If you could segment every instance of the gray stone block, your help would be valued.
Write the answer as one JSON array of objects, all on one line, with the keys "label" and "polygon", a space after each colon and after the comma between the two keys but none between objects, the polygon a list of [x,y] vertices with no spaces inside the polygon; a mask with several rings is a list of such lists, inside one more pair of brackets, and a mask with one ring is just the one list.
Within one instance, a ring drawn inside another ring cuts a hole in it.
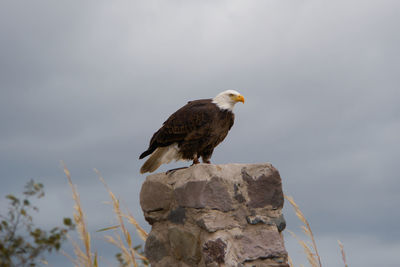
[{"label": "gray stone block", "polygon": [[146,218],[153,226],[145,246],[145,253],[152,266],[163,267],[175,266],[179,267],[194,266],[210,267],[225,266],[264,266],[268,267],[287,266],[287,254],[280,232],[284,229],[286,224],[282,214],[283,200],[282,185],[279,173],[270,163],[262,164],[227,164],[223,165],[199,164],[167,174],[161,173],[148,176],[142,187],[140,198],[140,202]]}]

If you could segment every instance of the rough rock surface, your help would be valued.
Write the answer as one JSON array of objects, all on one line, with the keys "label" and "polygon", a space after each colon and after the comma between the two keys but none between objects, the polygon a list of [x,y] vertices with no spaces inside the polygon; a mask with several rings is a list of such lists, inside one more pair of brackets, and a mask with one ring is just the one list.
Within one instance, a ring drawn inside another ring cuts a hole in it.
[{"label": "rough rock surface", "polygon": [[281,211],[284,201],[281,180],[279,173],[270,163],[262,164],[229,164],[223,165],[201,164],[166,174],[160,173],[148,176],[142,187],[140,195],[140,201],[146,220],[153,226],[145,246],[145,253],[153,267],[182,266],[199,266],[216,267],[220,266],[239,267],[253,266],[258,267],[288,267],[287,256],[281,233],[285,228],[286,224]]}]

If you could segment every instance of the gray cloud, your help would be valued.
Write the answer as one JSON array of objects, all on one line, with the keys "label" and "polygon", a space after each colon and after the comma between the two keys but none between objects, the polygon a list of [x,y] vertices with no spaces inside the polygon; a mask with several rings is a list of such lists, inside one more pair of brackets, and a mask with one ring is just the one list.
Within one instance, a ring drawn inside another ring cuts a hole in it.
[{"label": "gray cloud", "polygon": [[[45,225],[71,213],[72,201],[58,160],[65,160],[77,184],[93,230],[110,223],[109,217],[103,217],[105,192],[92,170],[95,166],[101,170],[110,186],[144,224],[138,202],[138,194],[143,177],[137,173],[142,163],[136,158],[146,147],[152,134],[170,114],[189,100],[212,97],[224,89],[236,89],[246,96],[246,105],[237,105],[235,125],[225,142],[216,149],[213,159],[214,163],[271,161],[280,170],[287,194],[293,195],[304,211],[321,240],[321,254],[326,255],[326,266],[337,266],[336,240],[341,238],[349,252],[351,266],[377,266],[372,262],[365,262],[358,255],[372,254],[375,248],[365,241],[380,243],[388,252],[399,247],[400,234],[393,231],[400,219],[393,211],[400,200],[396,190],[398,186],[397,163],[400,149],[398,139],[400,133],[398,76],[400,39],[396,29],[400,22],[399,2],[386,0],[377,2],[353,1],[320,2],[308,0],[283,2],[257,1],[204,1],[200,2],[158,1],[112,3],[104,1],[94,3],[38,1],[34,4],[3,1],[0,5],[0,84],[1,88],[0,109],[0,159],[1,194],[16,191],[30,178],[41,178],[48,190],[48,199],[42,202],[40,223]],[[285,210],[290,230],[297,230],[297,220],[287,206]],[[387,254],[380,250],[389,264],[398,261],[397,254]],[[288,240],[288,249],[295,249],[294,241]],[[95,239],[100,251],[103,242]],[[161,167],[165,171],[176,165]]]}]

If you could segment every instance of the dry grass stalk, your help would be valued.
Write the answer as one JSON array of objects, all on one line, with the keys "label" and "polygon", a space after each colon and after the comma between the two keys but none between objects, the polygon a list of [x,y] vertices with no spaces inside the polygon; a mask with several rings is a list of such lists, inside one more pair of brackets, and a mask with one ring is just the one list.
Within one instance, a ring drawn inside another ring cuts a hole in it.
[{"label": "dry grass stalk", "polygon": [[307,258],[312,267],[322,267],[320,256],[317,248],[315,239],[312,231],[310,225],[302,212],[299,207],[291,196],[286,196],[285,194],[285,197],[293,207],[295,211],[296,215],[304,225],[304,226],[301,227],[304,233],[308,236],[309,236],[312,242],[312,249],[303,241],[299,239],[292,233],[296,238],[302,246],[307,256]]},{"label": "dry grass stalk", "polygon": [[346,257],[343,244],[338,240],[338,242],[340,249],[343,261],[345,265],[345,267],[348,267],[347,260],[346,262]]},{"label": "dry grass stalk", "polygon": [[123,259],[124,257],[125,262],[129,263],[134,264],[136,263],[136,259],[133,263],[132,260],[132,258],[130,250],[125,246],[119,234],[115,233],[117,240],[113,239],[115,238],[111,236],[106,236],[106,240],[110,243],[114,245],[120,249],[122,253]]},{"label": "dry grass stalk", "polygon": [[128,220],[130,224],[131,224],[135,227],[140,238],[144,241],[146,241],[147,237],[148,237],[148,233],[142,228],[133,216],[129,213],[128,215],[124,215]]},{"label": "dry grass stalk", "polygon": [[[115,236],[117,237],[118,241],[113,237],[109,235],[105,236],[107,242],[108,242],[114,245],[119,248],[122,252],[122,256],[125,262],[129,262],[130,258],[129,252],[123,244],[122,240],[118,234],[116,232]],[[140,260],[145,261],[147,262],[148,260],[146,257],[141,254],[137,252],[136,251],[136,255]],[[143,264],[146,266],[147,266],[147,264]]]},{"label": "dry grass stalk", "polygon": [[293,262],[290,256],[288,254],[288,259],[289,267],[294,267]]},{"label": "dry grass stalk", "polygon": [[75,185],[72,182],[71,176],[69,171],[63,161],[61,163],[63,166],[64,172],[68,180],[69,186],[71,187],[73,198],[75,202],[74,209],[75,211],[73,215],[79,236],[83,243],[86,251],[82,251],[79,245],[73,242],[75,255],[79,258],[73,263],[78,266],[91,267],[97,267],[97,261],[96,257],[93,257],[91,250],[91,240],[90,235],[87,229],[87,226],[85,220],[85,216],[82,209],[78,192]]},{"label": "dry grass stalk", "polygon": [[[133,248],[132,239],[130,234],[126,227],[124,222],[123,217],[129,217],[123,214],[121,210],[119,201],[113,193],[106,184],[104,179],[99,171],[95,169],[95,172],[98,174],[99,178],[106,188],[111,198],[113,206],[114,212],[117,216],[119,227],[123,234],[127,247],[123,244],[121,237],[117,235],[118,242],[114,241],[116,240],[109,237],[108,236],[107,240],[121,249],[122,253],[126,259],[128,264],[132,264],[134,267],[138,266],[135,255],[135,249]],[[147,238],[147,233],[143,230],[132,216],[131,217],[135,223],[133,224],[139,232],[138,227],[145,233]],[[140,233],[139,236],[142,237]]]},{"label": "dry grass stalk", "polygon": [[[81,266],[81,265],[78,260],[72,257],[64,251],[61,251],[61,253],[71,261],[75,267],[77,267]],[[74,247],[75,250],[75,246],[76,244],[70,237],[69,235],[68,237],[71,241]]]},{"label": "dry grass stalk", "polygon": [[299,238],[297,236],[294,232],[287,230],[298,242],[303,248],[304,252],[306,255],[308,261],[312,267],[319,267],[317,260],[314,255],[315,255],[312,251],[312,250],[308,244]]}]

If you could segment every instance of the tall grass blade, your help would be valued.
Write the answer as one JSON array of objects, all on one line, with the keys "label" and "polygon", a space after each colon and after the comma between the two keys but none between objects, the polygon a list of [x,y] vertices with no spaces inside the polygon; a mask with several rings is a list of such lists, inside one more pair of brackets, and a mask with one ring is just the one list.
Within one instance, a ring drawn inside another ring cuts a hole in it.
[{"label": "tall grass blade", "polygon": [[75,203],[74,208],[74,215],[73,215],[79,237],[82,241],[86,251],[82,251],[80,247],[77,243],[73,242],[74,252],[77,258],[77,262],[73,264],[78,264],[79,266],[88,267],[94,267],[93,263],[94,263],[91,250],[91,240],[90,235],[88,231],[84,213],[81,204],[79,195],[76,186],[72,182],[71,175],[64,162],[61,161],[63,168],[73,195],[73,199]]},{"label": "tall grass blade", "polygon": [[127,247],[123,244],[122,240],[119,235],[117,236],[119,240],[120,247],[123,251],[125,253],[127,252],[129,256],[129,262],[133,264],[134,267],[138,267],[137,262],[135,256],[135,251],[133,247],[132,242],[131,236],[127,229],[126,230],[125,224],[123,218],[123,214],[121,210],[119,201],[113,193],[109,188],[106,183],[100,172],[96,169],[95,168],[95,172],[98,174],[99,178],[104,185],[110,196],[112,201],[114,212],[116,214],[119,224],[120,228],[122,232],[126,243],[127,243]]},{"label": "tall grass blade", "polygon": [[285,196],[287,195],[283,196],[286,198],[293,207],[296,215],[302,223],[305,225],[301,227],[304,233],[311,239],[312,243],[312,246],[313,252],[310,248],[305,242],[298,239],[299,242],[303,247],[307,256],[308,260],[312,267],[322,267],[320,256],[317,247],[313,232],[312,231],[309,223],[302,212],[297,204],[291,196]]},{"label": "tall grass blade", "polygon": [[338,240],[338,242],[340,249],[342,257],[342,259],[344,263],[345,267],[348,267],[347,260],[346,262],[346,257],[343,244],[342,245],[341,241]]}]

